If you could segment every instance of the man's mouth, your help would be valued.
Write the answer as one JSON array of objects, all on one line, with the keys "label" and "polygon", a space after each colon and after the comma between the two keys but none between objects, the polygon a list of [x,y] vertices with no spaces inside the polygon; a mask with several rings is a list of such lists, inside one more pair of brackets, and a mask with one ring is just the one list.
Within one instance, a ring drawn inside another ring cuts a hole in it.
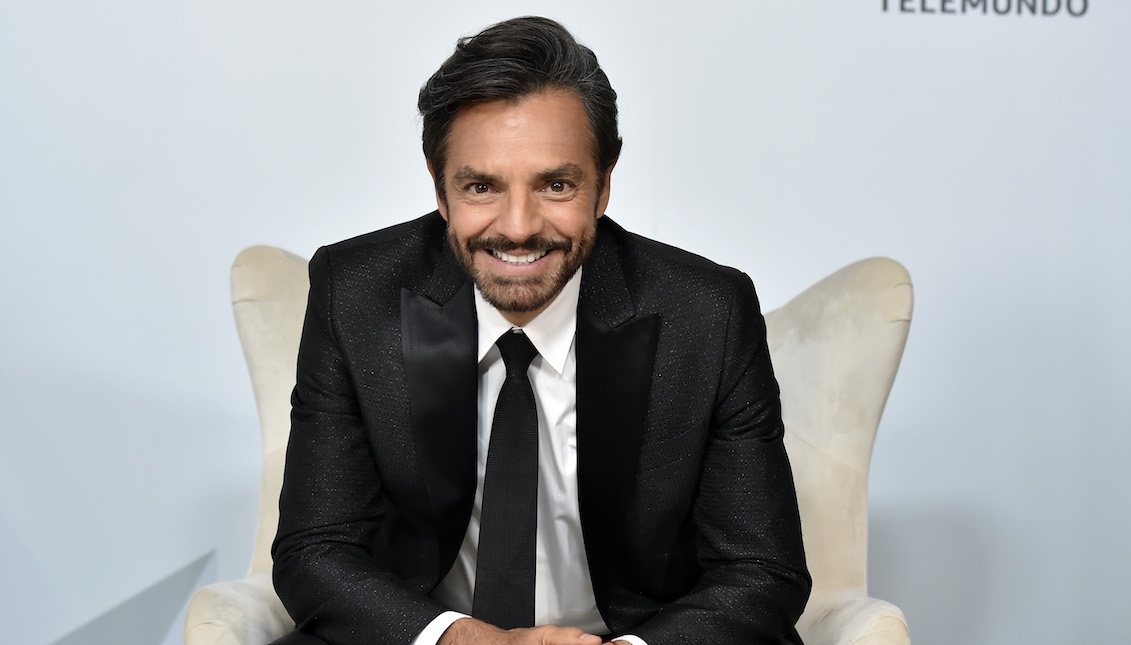
[{"label": "man's mouth", "polygon": [[530,264],[540,259],[549,253],[549,249],[539,251],[522,255],[514,255],[490,249],[486,249],[492,256],[509,264],[522,265]]}]

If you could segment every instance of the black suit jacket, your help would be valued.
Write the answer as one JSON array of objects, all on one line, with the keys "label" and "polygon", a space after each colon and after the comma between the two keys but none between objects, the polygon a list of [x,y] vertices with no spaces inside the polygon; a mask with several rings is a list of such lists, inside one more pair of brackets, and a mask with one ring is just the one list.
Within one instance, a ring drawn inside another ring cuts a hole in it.
[{"label": "black suit jacket", "polygon": [[[794,627],[810,591],[792,477],[784,448],[777,387],[766,348],[764,323],[751,282],[740,272],[625,231],[606,218],[599,220],[596,244],[583,269],[576,339],[579,502],[586,550],[598,608],[613,633],[635,633],[653,645],[668,643],[799,643]],[[300,628],[335,644],[408,643],[445,608],[427,596],[452,566],[466,530],[476,484],[477,334],[472,285],[449,249],[443,218],[432,215],[320,249],[310,261],[310,292],[300,351],[278,533],[273,549],[275,589]]]}]

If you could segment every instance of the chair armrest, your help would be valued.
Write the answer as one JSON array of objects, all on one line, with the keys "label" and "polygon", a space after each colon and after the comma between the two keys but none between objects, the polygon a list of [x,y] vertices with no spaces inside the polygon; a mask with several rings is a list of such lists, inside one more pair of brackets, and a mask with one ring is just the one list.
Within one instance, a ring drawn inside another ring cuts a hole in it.
[{"label": "chair armrest", "polygon": [[854,592],[824,592],[812,596],[797,627],[806,645],[910,645],[909,631],[902,611],[892,604]]},{"label": "chair armrest", "polygon": [[184,645],[264,645],[284,635],[294,628],[294,624],[275,592],[269,574],[257,574],[241,580],[216,583],[201,588],[192,595],[187,611],[184,635]]}]

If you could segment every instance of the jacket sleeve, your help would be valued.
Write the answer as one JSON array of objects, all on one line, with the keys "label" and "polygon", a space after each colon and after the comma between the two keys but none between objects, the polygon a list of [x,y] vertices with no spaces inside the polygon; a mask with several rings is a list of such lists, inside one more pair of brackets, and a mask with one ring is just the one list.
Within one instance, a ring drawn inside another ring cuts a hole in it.
[{"label": "jacket sleeve", "polygon": [[805,561],[798,508],[791,470],[784,446],[778,386],[771,365],[764,322],[750,278],[740,275],[729,307],[721,371],[708,432],[693,510],[698,562],[703,572],[687,594],[669,603],[645,623],[631,631],[653,645],[695,643],[727,644],[801,643],[794,626],[806,604],[811,584]]},{"label": "jacket sleeve", "polygon": [[410,643],[444,608],[425,595],[412,590],[384,566],[374,547],[385,513],[382,503],[382,485],[362,419],[350,371],[334,328],[332,312],[335,306],[329,251],[323,247],[309,261],[310,291],[298,357],[296,386],[292,395],[291,427],[280,504],[280,524],[272,550],[274,583],[279,596],[299,629],[322,638],[331,645]]}]

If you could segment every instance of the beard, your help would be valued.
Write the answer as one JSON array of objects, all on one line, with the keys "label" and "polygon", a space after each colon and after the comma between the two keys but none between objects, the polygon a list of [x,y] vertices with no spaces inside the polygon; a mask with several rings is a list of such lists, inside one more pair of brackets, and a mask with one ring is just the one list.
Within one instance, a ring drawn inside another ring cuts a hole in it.
[{"label": "beard", "polygon": [[[503,312],[526,313],[539,310],[553,300],[586,260],[593,247],[596,235],[595,227],[575,243],[567,239],[554,239],[535,235],[520,244],[501,236],[474,238],[462,243],[457,238],[449,225],[448,232],[449,242],[454,254],[486,301],[498,310]],[[508,253],[521,250],[525,253],[535,253],[543,251],[560,251],[563,257],[557,266],[538,274],[519,278],[496,275],[478,268],[474,260],[476,252],[488,249]]]}]

